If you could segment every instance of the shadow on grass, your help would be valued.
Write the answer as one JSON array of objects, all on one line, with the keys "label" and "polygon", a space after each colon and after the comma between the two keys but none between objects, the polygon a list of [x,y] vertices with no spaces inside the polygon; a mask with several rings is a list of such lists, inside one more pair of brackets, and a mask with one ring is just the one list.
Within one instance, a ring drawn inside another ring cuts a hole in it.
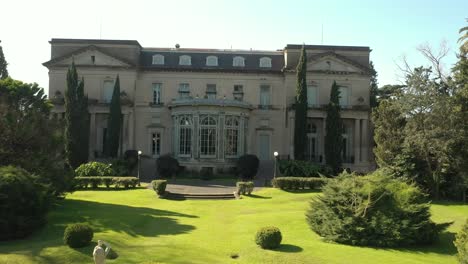
[{"label": "shadow on grass", "polygon": [[283,252],[288,253],[296,253],[304,251],[302,250],[304,249],[298,246],[289,244],[281,244],[279,247],[274,250],[275,251]]},{"label": "shadow on grass", "polygon": [[246,197],[249,197],[259,199],[270,199],[273,197],[267,196],[262,196],[254,194],[251,194]]},{"label": "shadow on grass", "polygon": [[457,250],[453,243],[455,239],[455,233],[449,232],[442,232],[439,236],[439,240],[435,242],[431,245],[423,246],[411,246],[404,248],[397,248],[393,250],[406,252],[429,253],[435,253],[445,255],[453,255],[457,254]]},{"label": "shadow on grass", "polygon": [[[75,223],[87,223],[92,227],[95,233],[107,231],[112,231],[120,233],[124,233],[131,236],[156,237],[162,235],[175,235],[187,233],[195,229],[195,226],[190,225],[186,225],[179,223],[179,219],[184,218],[197,218],[198,216],[157,209],[141,207],[136,207],[79,200],[66,199],[57,202],[53,210],[49,213],[48,222],[43,228],[37,231],[26,239],[0,242],[0,253],[16,253],[30,255],[36,258],[43,258],[40,253],[44,248],[60,246],[64,246],[63,237],[64,230],[68,224]],[[92,245],[76,250],[88,256],[95,245]],[[47,263],[55,263],[51,258]],[[94,240],[100,239],[95,235]]]}]

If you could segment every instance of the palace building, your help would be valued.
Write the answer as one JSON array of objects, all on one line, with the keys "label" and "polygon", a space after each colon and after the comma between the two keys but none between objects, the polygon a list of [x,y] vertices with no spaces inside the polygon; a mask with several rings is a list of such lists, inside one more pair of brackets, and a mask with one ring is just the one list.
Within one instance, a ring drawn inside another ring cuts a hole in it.
[{"label": "palace building", "polygon": [[[136,40],[51,39],[51,59],[43,65],[49,69],[49,97],[54,104],[53,114],[63,119],[67,69],[74,59],[80,78],[84,77],[85,91],[89,98],[90,126],[90,159],[99,158],[102,154],[110,102],[116,76],[119,75],[120,82],[123,123],[120,152],[131,149],[141,150],[146,157],[155,158],[164,154],[170,154],[177,158],[182,166],[189,168],[200,168],[227,169],[232,167],[237,157],[246,153],[255,154],[262,160],[272,160],[274,151],[278,152],[281,158],[293,158],[294,110],[296,83],[296,69],[302,45],[288,45],[283,49],[271,51],[255,50],[230,50],[180,48],[154,48],[142,47]],[[334,80],[340,87],[343,124],[343,166],[358,171],[367,171],[374,167],[372,152],[372,130],[369,123],[370,113],[369,101],[370,89],[369,47],[351,46],[306,45],[307,59],[307,93],[308,99],[307,140],[307,159],[324,164],[325,108],[329,100],[331,87]]]}]

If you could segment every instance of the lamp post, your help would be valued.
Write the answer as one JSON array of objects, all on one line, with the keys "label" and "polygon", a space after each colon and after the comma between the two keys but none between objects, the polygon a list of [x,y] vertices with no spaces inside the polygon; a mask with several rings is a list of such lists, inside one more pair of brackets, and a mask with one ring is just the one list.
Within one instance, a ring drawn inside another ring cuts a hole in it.
[{"label": "lamp post", "polygon": [[138,152],[138,165],[137,172],[138,182],[140,185],[140,162],[141,164],[140,160],[142,152],[140,149]]},{"label": "lamp post", "polygon": [[277,161],[278,155],[279,155],[277,151],[275,151],[274,154],[275,159],[274,162],[274,178],[276,178],[277,170]]}]

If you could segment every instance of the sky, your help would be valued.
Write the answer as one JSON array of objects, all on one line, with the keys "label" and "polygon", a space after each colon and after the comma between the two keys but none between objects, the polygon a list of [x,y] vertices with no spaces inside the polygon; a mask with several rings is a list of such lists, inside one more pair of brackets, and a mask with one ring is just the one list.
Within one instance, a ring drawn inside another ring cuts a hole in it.
[{"label": "sky", "polygon": [[451,50],[445,61],[447,70],[455,63],[460,28],[468,25],[468,1],[458,0],[392,0],[328,1],[296,0],[283,1],[243,0],[228,1],[220,0],[184,0],[170,1],[150,0],[114,1],[102,0],[57,1],[49,0],[2,0],[0,39],[12,78],[28,82],[35,82],[48,90],[48,71],[42,64],[50,59],[50,45],[48,41],[54,38],[128,39],[137,41],[144,47],[173,47],[177,43],[184,48],[248,49],[269,50],[283,49],[287,44],[369,46],[372,50],[370,57],[377,69],[379,85],[401,83],[401,75],[397,65],[405,55],[412,66],[429,65],[416,49],[420,44],[428,44],[436,50],[443,40]]}]

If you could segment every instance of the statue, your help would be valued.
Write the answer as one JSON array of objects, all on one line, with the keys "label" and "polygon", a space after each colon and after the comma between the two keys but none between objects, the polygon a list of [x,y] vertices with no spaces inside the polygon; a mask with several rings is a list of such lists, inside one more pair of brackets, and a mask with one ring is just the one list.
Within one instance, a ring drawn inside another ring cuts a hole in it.
[{"label": "statue", "polygon": [[[94,263],[97,264],[105,264],[106,262],[106,257],[108,254],[111,248],[111,247],[109,244],[102,240],[98,240],[98,244],[94,249],[93,253]],[[103,249],[103,245],[105,246],[105,250]]]}]

